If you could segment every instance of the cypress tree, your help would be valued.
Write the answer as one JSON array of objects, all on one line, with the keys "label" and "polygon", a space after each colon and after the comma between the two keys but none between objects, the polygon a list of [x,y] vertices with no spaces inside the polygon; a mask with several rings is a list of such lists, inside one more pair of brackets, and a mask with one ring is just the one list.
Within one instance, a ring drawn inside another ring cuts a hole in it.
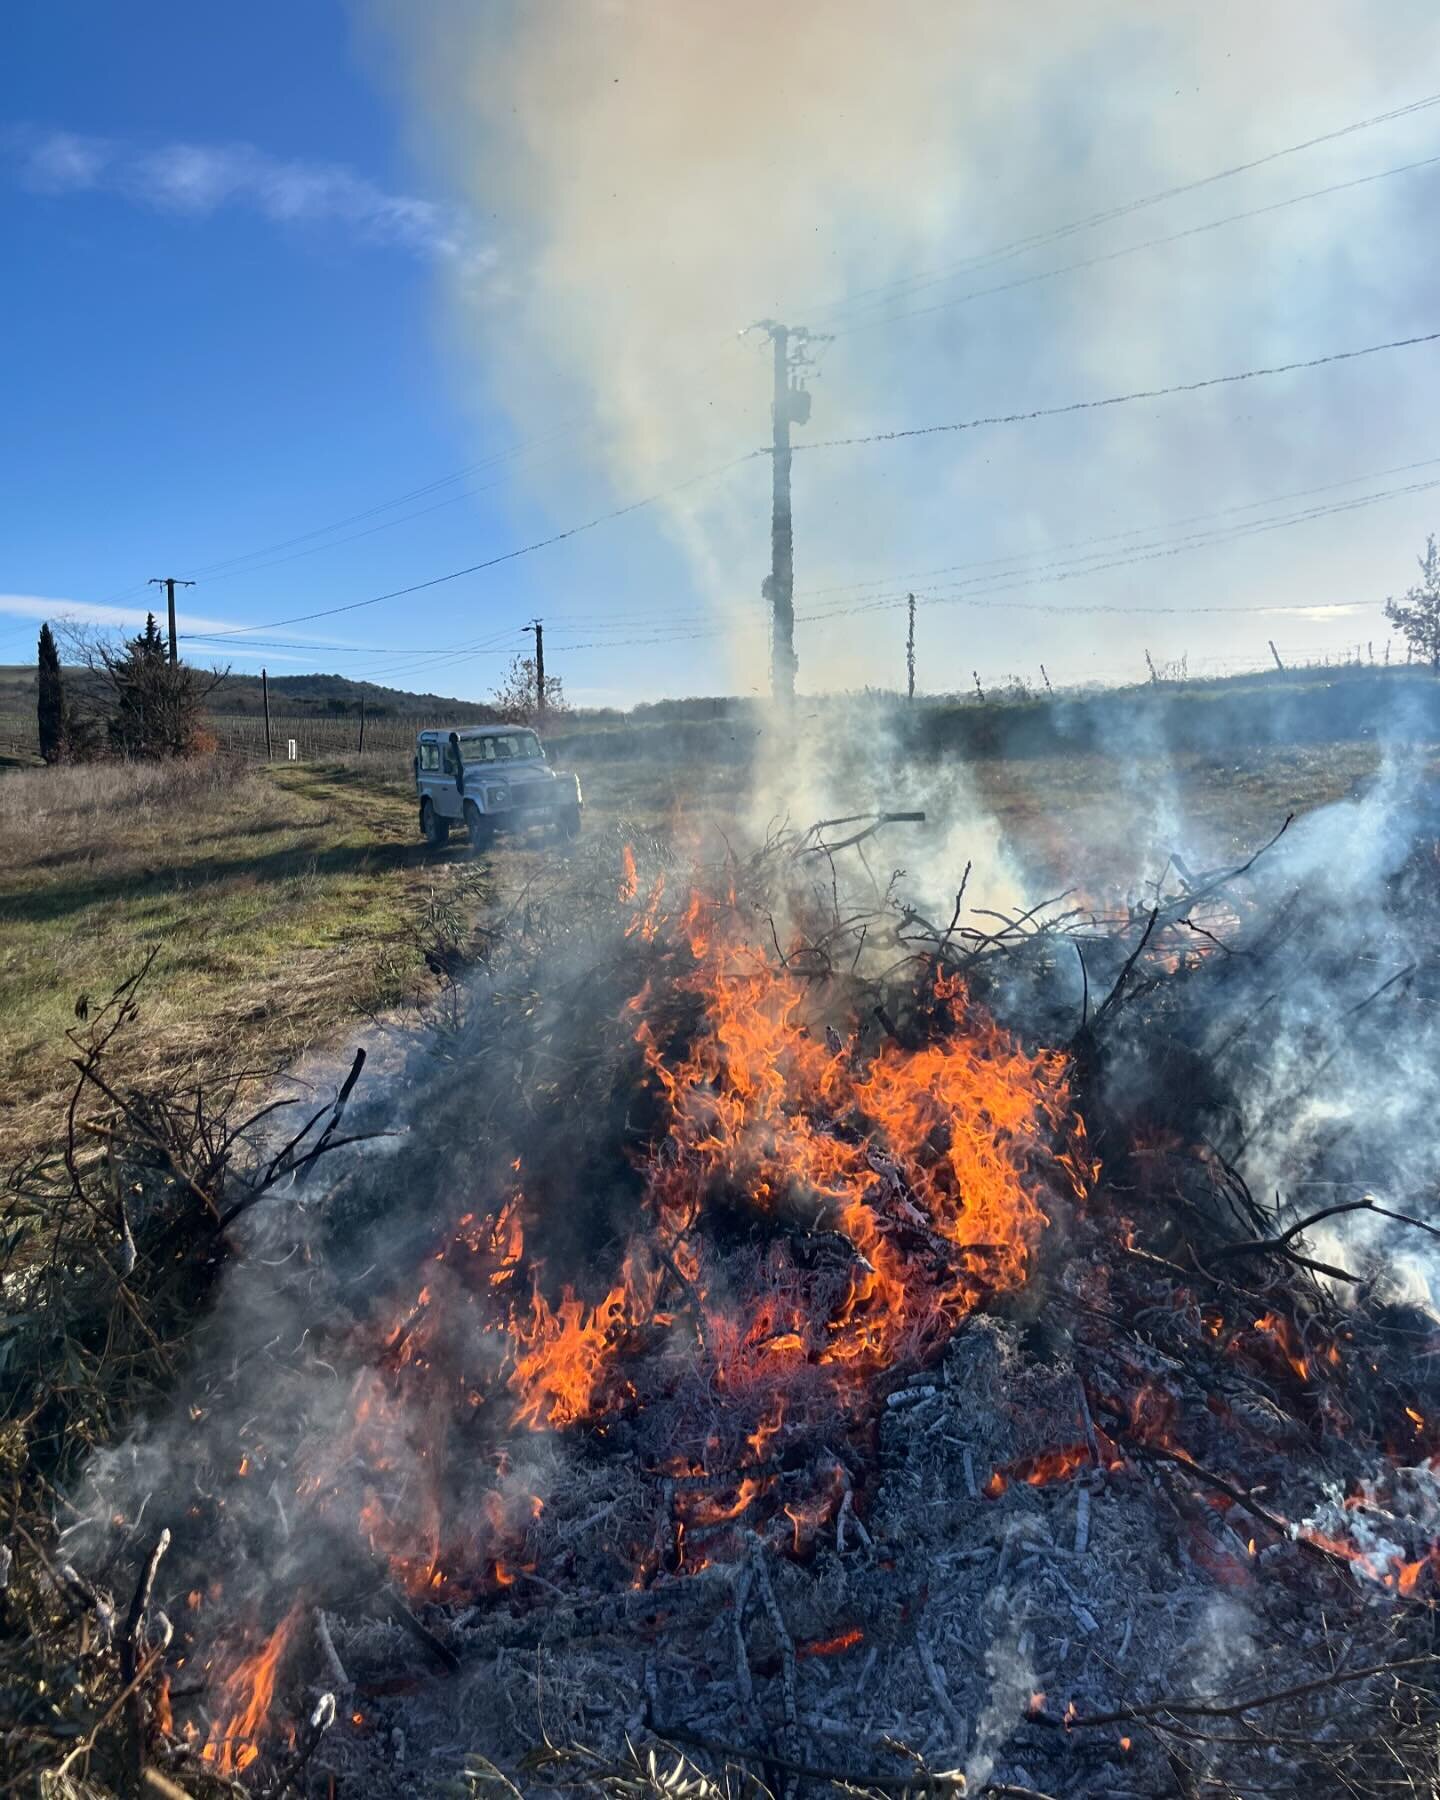
[{"label": "cypress tree", "polygon": [[65,734],[65,712],[62,677],[58,651],[53,634],[47,622],[42,624],[38,645],[37,704],[40,753],[47,764],[59,761],[63,753]]}]

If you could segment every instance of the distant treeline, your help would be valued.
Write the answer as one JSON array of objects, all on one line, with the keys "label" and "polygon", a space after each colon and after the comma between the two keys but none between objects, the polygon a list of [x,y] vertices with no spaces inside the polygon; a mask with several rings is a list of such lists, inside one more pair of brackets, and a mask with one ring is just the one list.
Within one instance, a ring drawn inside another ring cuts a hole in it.
[{"label": "distant treeline", "polygon": [[[1143,754],[1160,749],[1218,754],[1268,743],[1311,743],[1383,736],[1440,741],[1440,681],[1423,666],[1355,664],[1203,679],[1163,680],[1122,689],[1065,690],[1052,694],[1009,687],[983,697],[976,693],[919,696],[912,704],[891,691],[800,697],[793,717],[796,732],[868,719],[906,754],[922,757],[1036,757],[1084,750]],[[754,696],[711,696],[667,700],[633,707],[574,709],[550,718],[543,733],[556,759],[645,757],[659,753],[734,764],[747,760],[762,730],[769,703]],[[271,705],[280,742],[293,733],[280,722],[310,720],[328,748],[349,747],[337,721],[355,718],[364,699],[368,748],[405,751],[421,723],[479,723],[496,717],[492,708],[327,676],[294,676],[271,681]],[[263,749],[259,679],[231,676],[206,706],[227,748],[232,723]],[[35,721],[34,668],[0,669],[0,714],[10,739],[29,741]]]},{"label": "distant treeline", "polygon": [[[1266,744],[1302,744],[1384,737],[1440,742],[1440,680],[1419,666],[1346,665],[1329,669],[1309,669],[1026,697],[924,696],[909,704],[898,694],[876,691],[856,695],[804,697],[796,703],[795,730],[834,729],[845,708],[859,730],[871,725],[893,737],[898,752],[928,760],[953,755],[968,759],[1038,757],[1088,751],[1140,756],[1166,751],[1220,754]],[[662,740],[668,754],[733,763],[747,759],[761,729],[764,703],[748,697],[668,701],[622,714],[573,714],[545,734],[558,758],[650,756]]]}]

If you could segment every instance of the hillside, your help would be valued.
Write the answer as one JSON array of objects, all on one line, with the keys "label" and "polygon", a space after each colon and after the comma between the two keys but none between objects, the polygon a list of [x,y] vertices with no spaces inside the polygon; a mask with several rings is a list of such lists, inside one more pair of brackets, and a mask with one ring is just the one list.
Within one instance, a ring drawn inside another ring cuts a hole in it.
[{"label": "hillside", "polygon": [[[1110,688],[1079,688],[1040,693],[1013,685],[988,694],[918,695],[912,707],[885,690],[805,697],[802,712],[807,729],[851,735],[881,720],[894,748],[917,761],[1025,759],[1081,752],[1125,755],[1222,753],[1239,747],[1343,743],[1380,739],[1435,741],[1440,735],[1440,682],[1419,666],[1350,664]],[[308,674],[270,680],[271,715],[281,740],[297,739],[300,760],[322,760],[357,749],[357,714],[364,701],[366,752],[408,761],[417,724],[481,722],[496,715],[482,704],[355,681],[339,675]],[[629,759],[676,753],[725,764],[748,761],[765,708],[749,696],[693,696],[618,708],[574,708],[549,719],[546,739],[557,758]],[[228,677],[207,707],[222,749],[263,758],[265,745],[259,678]],[[0,744],[25,760],[36,752],[33,668],[0,667]],[[89,677],[73,669],[65,674],[74,693]]]},{"label": "hillside", "polygon": [[[489,717],[485,706],[428,693],[415,693],[333,674],[305,674],[268,677],[272,711],[292,717],[354,715],[363,699],[367,715],[377,718],[435,717],[438,713],[464,721]],[[230,674],[213,694],[210,710],[228,715],[262,712],[261,683],[257,675]],[[32,665],[0,665],[0,712],[21,710],[34,704],[36,668]],[[89,678],[83,670],[65,669],[65,681],[81,685]]]}]

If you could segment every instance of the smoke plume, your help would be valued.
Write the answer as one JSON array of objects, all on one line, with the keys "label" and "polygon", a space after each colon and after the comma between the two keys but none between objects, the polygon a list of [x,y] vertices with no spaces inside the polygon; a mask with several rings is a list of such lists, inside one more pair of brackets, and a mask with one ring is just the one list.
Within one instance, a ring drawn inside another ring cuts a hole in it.
[{"label": "smoke plume", "polygon": [[[993,247],[1274,152],[1418,96],[1394,90],[1395,68],[1422,69],[1440,47],[1440,19],[1420,0],[1375,11],[1357,1],[1165,8],[908,4],[881,10],[854,1],[649,7],[632,0],[565,0],[546,6],[370,3],[377,57],[402,74],[416,145],[495,239],[496,270],[457,286],[459,366],[481,416],[504,410],[531,451],[530,488],[556,513],[668,489],[768,441],[769,365],[761,338],[736,335],[767,315],[837,334],[818,354],[813,421],[796,441],[972,416],[1219,372],[1426,328],[1424,219],[1435,172],[1399,176],[1068,274],[1058,267],[1424,156],[1426,112],[1349,136],[995,264],[973,261]],[[1389,467],[1424,441],[1424,401],[1404,356],[1174,402],[897,446],[796,455],[796,545],[802,688],[901,683],[904,614],[882,610],[826,626],[803,618],[851,599],[812,592],[873,577],[878,583],[991,555],[1040,555],[1065,542]],[[666,675],[719,685],[715,630],[735,685],[763,683],[769,463],[761,456],[595,538],[561,574],[585,612],[608,611],[636,631],[669,628]],[[1428,494],[1232,547],[1015,598],[1176,604],[1181,617],[1145,626],[1155,657],[1264,651],[1265,636],[1354,638],[1373,624],[1186,620],[1185,605],[1379,600],[1423,535]],[[931,691],[1046,661],[1056,677],[1142,671],[1132,622],[935,606],[952,575],[922,591],[918,678]],[[961,305],[958,296],[1032,274],[1046,278]],[[877,292],[920,271],[924,285]]]}]

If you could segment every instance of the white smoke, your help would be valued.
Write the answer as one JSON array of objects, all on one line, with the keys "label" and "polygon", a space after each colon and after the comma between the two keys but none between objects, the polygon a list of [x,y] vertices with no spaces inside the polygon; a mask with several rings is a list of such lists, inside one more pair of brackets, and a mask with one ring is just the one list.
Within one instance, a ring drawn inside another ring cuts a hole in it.
[{"label": "white smoke", "polygon": [[[523,437],[546,436],[535,484],[555,512],[661,490],[768,440],[769,368],[762,341],[736,332],[769,315],[841,334],[822,355],[808,440],[893,424],[925,423],[1193,377],[1425,329],[1431,173],[1400,177],[1086,271],[876,329],[875,312],[831,303],[1277,149],[1417,97],[1394,73],[1434,65],[1440,18],[1425,0],[1398,0],[1380,15],[1361,0],[1165,7],[970,4],[707,0],[662,9],[633,0],[408,4],[368,0],[378,64],[400,71],[417,141],[498,245],[503,274],[459,291],[460,369],[473,368],[476,410],[503,407]],[[804,591],[995,554],[1042,553],[1063,542],[1397,464],[1428,439],[1424,388],[1403,356],[1190,399],[905,446],[796,456],[796,547],[800,614],[831,603]],[[670,650],[630,674],[636,684],[762,684],[767,645],[759,585],[768,557],[768,463],[762,458],[687,490],[608,541],[588,537],[572,607],[673,620]],[[1145,623],[1155,658],[1259,650],[1277,623],[1187,619],[1183,605],[1378,600],[1403,573],[1431,506],[1424,495],[1329,523],[1023,597],[1178,604],[1180,617]],[[917,311],[965,291],[1405,162],[1429,149],[1425,113],[1324,146],[994,268],[885,301],[889,311]],[[1144,673],[1133,621],[933,608],[920,615],[921,688],[969,686],[969,672]],[[799,629],[802,687],[896,685],[903,679],[903,614],[884,612]],[[1306,642],[1379,634],[1373,626],[1295,620]],[[693,649],[684,636],[720,623],[724,634]]]}]

